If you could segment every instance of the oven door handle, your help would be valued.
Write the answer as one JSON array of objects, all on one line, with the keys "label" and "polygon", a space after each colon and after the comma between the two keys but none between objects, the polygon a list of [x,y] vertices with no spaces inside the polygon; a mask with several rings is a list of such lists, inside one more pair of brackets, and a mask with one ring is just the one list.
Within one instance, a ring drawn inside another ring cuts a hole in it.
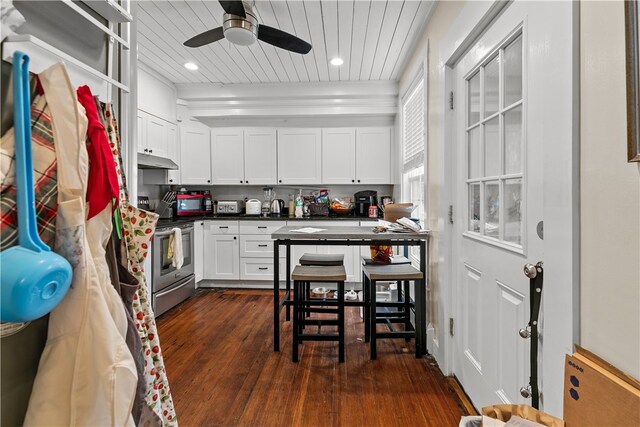
[{"label": "oven door handle", "polygon": [[161,297],[179,289],[184,287],[185,286],[190,284],[192,280],[190,279],[185,281],[185,283],[181,284],[181,285],[174,288],[155,294],[154,295],[156,298]]},{"label": "oven door handle", "polygon": [[[154,236],[158,237],[162,237],[167,236],[173,234],[173,230],[166,230],[168,231],[164,231],[156,233],[155,234]],[[193,232],[193,228],[194,229],[191,225],[191,227],[181,228],[181,232],[182,231],[184,235],[184,233],[188,233]],[[178,228],[180,227],[175,227]]]}]

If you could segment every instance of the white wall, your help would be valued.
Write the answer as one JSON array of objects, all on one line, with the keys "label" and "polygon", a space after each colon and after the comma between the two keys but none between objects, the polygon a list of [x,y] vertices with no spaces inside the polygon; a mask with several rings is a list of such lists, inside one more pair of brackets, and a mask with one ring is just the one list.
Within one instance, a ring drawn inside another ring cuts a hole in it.
[{"label": "white wall", "polygon": [[138,109],[142,110],[176,124],[176,106],[177,98],[175,85],[143,64],[138,62],[137,98],[138,104]]},{"label": "white wall", "polygon": [[433,336],[435,343],[432,350],[441,367],[445,367],[444,353],[445,315],[442,309],[444,303],[441,293],[442,288],[440,266],[445,264],[442,236],[444,224],[442,212],[444,208],[441,202],[441,190],[444,180],[444,172],[443,167],[445,163],[443,147],[439,144],[443,139],[444,130],[441,125],[443,121],[444,110],[446,103],[441,95],[445,82],[444,64],[440,62],[439,53],[440,42],[467,2],[461,1],[439,2],[425,30],[415,47],[399,80],[399,93],[401,97],[411,84],[418,71],[424,64],[427,58],[427,67],[424,71],[426,82],[426,105],[427,175],[426,179],[428,212],[427,226],[434,232],[429,244],[428,297],[429,322],[434,326]]},{"label": "white wall", "polygon": [[627,163],[624,15],[622,1],[612,2],[581,2],[581,247],[581,345],[640,380],[640,163]]}]

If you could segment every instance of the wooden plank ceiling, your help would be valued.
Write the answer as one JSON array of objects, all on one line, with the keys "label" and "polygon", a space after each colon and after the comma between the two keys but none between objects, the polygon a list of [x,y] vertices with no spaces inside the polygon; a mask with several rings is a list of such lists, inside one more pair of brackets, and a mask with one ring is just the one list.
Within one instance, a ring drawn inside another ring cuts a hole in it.
[{"label": "wooden plank ceiling", "polygon": [[[432,1],[401,0],[297,0],[279,1],[259,0],[254,3],[259,22],[291,33],[311,43],[314,48],[306,55],[292,53],[259,41],[248,47],[237,46],[223,40],[203,47],[194,49],[183,46],[183,42],[196,34],[222,25],[223,10],[216,0],[183,0],[157,1],[137,1],[138,59],[175,83],[262,83],[376,80],[397,80],[405,59],[419,36],[433,3]],[[195,62],[200,69],[194,72],[184,69],[185,62]],[[345,64],[335,67],[328,62],[335,57],[343,58]]]}]

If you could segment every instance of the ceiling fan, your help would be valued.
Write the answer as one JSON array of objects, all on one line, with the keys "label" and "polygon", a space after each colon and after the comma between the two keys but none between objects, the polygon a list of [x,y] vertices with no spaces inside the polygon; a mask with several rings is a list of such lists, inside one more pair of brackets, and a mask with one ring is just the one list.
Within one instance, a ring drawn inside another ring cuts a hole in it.
[{"label": "ceiling fan", "polygon": [[247,46],[253,44],[257,39],[283,49],[302,54],[308,53],[312,46],[304,40],[283,31],[259,23],[253,9],[249,4],[245,5],[242,1],[219,1],[225,12],[223,16],[223,26],[209,30],[195,36],[184,42],[185,46],[194,48],[218,41],[225,38],[230,42],[238,45]]}]

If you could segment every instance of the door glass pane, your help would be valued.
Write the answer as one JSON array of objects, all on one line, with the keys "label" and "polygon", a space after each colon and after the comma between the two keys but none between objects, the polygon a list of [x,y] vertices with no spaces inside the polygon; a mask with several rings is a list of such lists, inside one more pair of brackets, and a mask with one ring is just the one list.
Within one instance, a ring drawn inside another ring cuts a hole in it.
[{"label": "door glass pane", "polygon": [[522,106],[518,106],[518,107],[506,112],[504,116],[504,146],[505,151],[504,156],[505,170],[505,174],[520,173],[522,172]]},{"label": "door glass pane", "polygon": [[469,199],[468,203],[469,209],[469,222],[468,227],[469,231],[480,232],[480,183],[470,183],[469,186]]},{"label": "door glass pane", "polygon": [[484,235],[492,237],[499,238],[499,214],[500,206],[499,185],[499,181],[491,181],[486,183],[485,182],[484,199],[484,215],[485,219],[484,230]]},{"label": "door glass pane", "polygon": [[505,48],[504,55],[504,102],[505,108],[522,98],[522,86],[523,82],[522,73],[522,38],[521,36]]},{"label": "door glass pane", "polygon": [[468,140],[468,179],[477,178],[481,176],[481,165],[482,159],[480,143],[480,126],[477,126],[469,131],[467,136]]},{"label": "door glass pane", "polygon": [[485,163],[485,170],[484,175],[485,177],[492,176],[496,176],[500,174],[500,150],[499,127],[499,117],[495,117],[489,121],[484,125],[485,151],[484,161]]},{"label": "door glass pane", "polygon": [[485,66],[484,75],[484,116],[485,118],[497,112],[499,108],[499,68],[498,57],[496,56],[492,61]]},{"label": "door glass pane", "polygon": [[480,74],[478,71],[468,82],[468,121],[467,125],[470,126],[476,123],[480,120]]},{"label": "door glass pane", "polygon": [[504,181],[505,205],[505,212],[504,210],[505,221],[504,240],[518,244],[522,244],[522,218],[521,214],[522,202],[522,179],[513,179]]}]

